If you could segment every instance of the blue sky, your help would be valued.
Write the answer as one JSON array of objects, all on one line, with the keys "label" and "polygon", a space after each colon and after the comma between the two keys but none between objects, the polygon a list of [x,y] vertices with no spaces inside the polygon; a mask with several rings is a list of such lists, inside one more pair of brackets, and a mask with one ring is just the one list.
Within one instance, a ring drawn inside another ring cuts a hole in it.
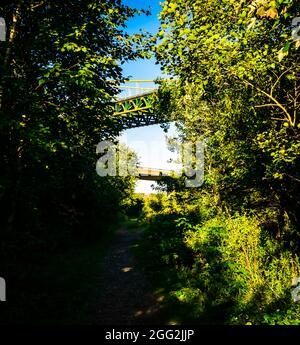
[{"label": "blue sky", "polygon": [[[126,31],[130,34],[138,33],[141,30],[145,30],[153,34],[157,32],[159,28],[159,23],[158,16],[161,10],[159,3],[161,1],[153,0],[123,0],[123,3],[131,7],[139,9],[151,9],[151,16],[142,15],[134,17],[128,21],[127,26],[128,26]],[[124,71],[124,76],[131,76],[131,79],[154,79],[162,75],[159,65],[155,64],[155,60],[154,58],[150,60],[139,60],[134,62],[130,62],[123,65]]]},{"label": "blue sky", "polygon": [[[166,134],[158,124],[151,126],[127,130],[121,134],[120,140],[124,142],[138,154],[141,166],[153,168],[172,169],[176,169],[177,165],[167,163],[169,159],[176,159],[176,155],[167,149],[166,141]],[[151,16],[140,15],[129,20],[127,31],[130,34],[136,33],[141,30],[145,30],[153,34],[158,31],[159,25],[158,15],[161,9],[159,1],[153,0],[122,0],[127,5],[140,9],[147,9],[151,6]],[[147,79],[154,80],[159,77],[163,77],[161,70],[159,65],[155,64],[155,58],[148,60],[142,60],[132,61],[123,65],[123,70],[124,76],[133,79]],[[152,191],[151,185],[156,183],[149,181],[138,181],[136,188],[136,192],[151,193]],[[175,125],[171,125],[170,129],[167,134],[169,136],[176,135]],[[152,87],[152,84],[141,84],[132,86],[147,87]]]},{"label": "blue sky", "polygon": [[143,16],[145,15],[138,16],[132,19],[128,23],[128,33],[132,34],[135,33],[141,29],[145,29],[151,33],[155,33],[159,26],[158,15],[161,10],[160,1],[154,0],[123,0],[123,3],[133,8],[149,10],[147,9],[151,9],[151,16]]}]

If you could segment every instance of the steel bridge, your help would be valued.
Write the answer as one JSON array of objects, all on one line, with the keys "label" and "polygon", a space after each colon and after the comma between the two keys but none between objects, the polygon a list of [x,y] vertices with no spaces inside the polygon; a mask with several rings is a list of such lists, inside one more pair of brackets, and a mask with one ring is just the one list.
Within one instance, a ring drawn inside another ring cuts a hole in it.
[{"label": "steel bridge", "polygon": [[[158,87],[141,87],[140,84],[149,83],[154,84],[154,80],[126,80],[124,85],[119,86],[120,89],[123,89],[123,94],[124,94],[124,90],[129,91],[129,95],[121,95],[121,97],[114,102],[114,111],[113,115],[119,118],[122,124],[122,129],[127,129],[164,123],[166,121],[159,117],[155,112],[155,104],[158,98],[157,93]],[[135,83],[136,86],[127,85],[127,83]]]},{"label": "steel bridge", "polygon": [[137,172],[138,177],[140,180],[155,181],[161,180],[163,176],[172,177],[176,176],[176,172],[172,170],[160,169],[150,168],[142,167],[138,167]]}]

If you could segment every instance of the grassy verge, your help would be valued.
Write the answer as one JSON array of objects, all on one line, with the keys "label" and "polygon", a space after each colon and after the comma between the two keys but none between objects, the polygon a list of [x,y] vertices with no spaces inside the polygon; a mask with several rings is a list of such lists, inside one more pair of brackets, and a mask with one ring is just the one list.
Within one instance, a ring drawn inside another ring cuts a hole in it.
[{"label": "grassy verge", "polygon": [[155,297],[158,300],[162,303],[162,309],[148,320],[150,324],[165,325],[175,325],[194,324],[198,322],[195,319],[188,316],[190,313],[190,307],[185,304],[179,303],[177,299],[171,297],[170,293],[174,286],[174,282],[178,279],[176,270],[171,270],[169,266],[164,266],[158,263],[154,260],[152,255],[153,251],[156,251],[155,245],[159,245],[152,242],[145,233],[147,227],[141,220],[135,219],[129,219],[122,225],[125,227],[131,232],[140,232],[140,244],[132,247],[131,250],[137,259],[140,267],[148,278]]}]

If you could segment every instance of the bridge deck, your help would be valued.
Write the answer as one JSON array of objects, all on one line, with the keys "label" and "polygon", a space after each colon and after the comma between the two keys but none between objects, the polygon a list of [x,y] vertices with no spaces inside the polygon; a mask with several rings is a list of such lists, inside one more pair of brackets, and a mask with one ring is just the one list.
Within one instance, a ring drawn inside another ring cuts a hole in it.
[{"label": "bridge deck", "polygon": [[176,171],[172,170],[160,169],[150,168],[140,167],[137,169],[138,177],[141,180],[146,180],[157,181],[161,179],[162,177],[167,176],[172,177],[176,176]]},{"label": "bridge deck", "polygon": [[115,104],[124,102],[125,101],[132,100],[143,97],[144,96],[150,95],[155,93],[157,91],[155,90],[151,91],[145,92],[130,96],[119,98],[115,103]]}]

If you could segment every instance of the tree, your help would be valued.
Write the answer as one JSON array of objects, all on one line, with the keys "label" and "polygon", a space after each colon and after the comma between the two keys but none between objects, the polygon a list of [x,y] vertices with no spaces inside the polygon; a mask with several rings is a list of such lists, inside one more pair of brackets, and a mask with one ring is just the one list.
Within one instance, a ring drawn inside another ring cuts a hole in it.
[{"label": "tree", "polygon": [[158,34],[156,52],[157,57],[167,72],[179,77],[174,88],[165,84],[165,93],[169,93],[169,112],[173,118],[181,119],[185,138],[208,138],[207,163],[207,185],[211,185],[214,190],[218,189],[224,200],[229,199],[231,207],[235,204],[239,209],[241,205],[241,196],[250,209],[257,201],[250,201],[249,192],[259,193],[261,206],[265,201],[264,195],[270,196],[297,222],[295,206],[299,189],[299,120],[297,116],[299,111],[299,40],[294,41],[292,35],[292,23],[299,10],[299,4],[294,1],[253,1],[245,2],[223,1],[209,1],[204,4],[200,1],[166,1],[161,15],[161,30]]},{"label": "tree", "polygon": [[205,140],[205,183],[199,188],[178,191],[178,185],[169,181],[162,181],[168,191],[172,190],[161,209],[147,211],[150,215],[148,241],[153,249],[149,254],[163,265],[168,265],[166,277],[174,277],[168,295],[190,311],[190,315],[200,322],[226,323],[257,324],[299,324],[299,307],[292,302],[290,296],[290,277],[299,275],[299,195],[300,190],[299,61],[299,40],[297,35],[292,34],[294,18],[299,15],[299,1],[289,1],[174,0],[166,0],[161,15],[161,27],[152,49],[163,68],[172,78],[160,88],[160,101],[157,107],[162,114],[177,121],[181,132],[181,141],[194,141]]},{"label": "tree", "polygon": [[7,42],[0,42],[0,72],[1,106],[0,110],[1,154],[3,165],[1,172],[1,238],[3,245],[3,253],[7,250],[23,251],[30,256],[33,248],[42,250],[58,246],[75,233],[86,233],[91,231],[92,223],[100,218],[103,228],[118,210],[120,199],[132,191],[132,182],[127,179],[100,179],[96,174],[96,145],[103,139],[115,139],[122,126],[112,115],[111,103],[118,92],[117,85],[123,79],[121,63],[144,55],[140,45],[143,35],[129,36],[126,32],[126,21],[139,12],[122,4],[120,0],[100,1],[87,0],[62,2],[29,0],[25,1],[1,1],[0,12],[7,22]]}]

